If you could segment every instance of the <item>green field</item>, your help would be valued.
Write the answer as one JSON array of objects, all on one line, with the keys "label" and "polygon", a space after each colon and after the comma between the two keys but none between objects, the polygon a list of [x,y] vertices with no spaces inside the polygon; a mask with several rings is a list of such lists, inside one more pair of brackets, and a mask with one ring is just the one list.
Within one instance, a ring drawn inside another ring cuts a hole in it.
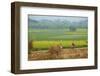
[{"label": "green field", "polygon": [[[73,42],[77,48],[83,47],[87,47],[88,45],[87,46],[88,34],[88,17],[72,16],[61,16],[49,15],[51,16],[47,15],[28,15],[28,46],[29,44],[32,46],[28,48],[30,49],[28,50],[36,51],[41,50],[39,51],[43,50],[47,50],[52,46],[58,45],[62,45],[64,49],[65,48],[69,48],[72,47]],[[29,43],[31,42],[31,44]]]},{"label": "green field", "polygon": [[72,44],[72,43],[76,43],[75,44],[77,48],[80,47],[87,47],[87,37],[88,37],[87,33],[87,29],[78,29],[75,31],[71,31],[68,29],[29,29],[28,32],[28,41],[31,41],[32,39],[32,44],[33,50],[32,48],[33,51],[44,50],[45,48],[45,50],[49,48],[51,46],[59,44],[63,46],[63,48],[70,48]]},{"label": "green field", "polygon": [[68,31],[68,29],[42,29],[44,30],[40,29],[29,29],[28,35],[29,41],[32,40],[36,40],[37,42],[37,40],[41,41],[46,40],[86,40],[87,38],[87,30],[85,29],[77,29],[77,31]]}]

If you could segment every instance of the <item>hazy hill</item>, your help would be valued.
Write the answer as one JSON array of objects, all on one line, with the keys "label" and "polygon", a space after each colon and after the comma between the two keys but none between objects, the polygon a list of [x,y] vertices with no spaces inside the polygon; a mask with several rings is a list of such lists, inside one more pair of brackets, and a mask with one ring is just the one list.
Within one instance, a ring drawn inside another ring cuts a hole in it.
[{"label": "hazy hill", "polygon": [[[28,21],[28,26],[29,28],[40,29],[60,29],[72,27],[79,28],[87,28],[88,24],[88,20],[86,19],[81,20],[83,19],[78,20],[76,17],[76,21],[74,18],[74,21],[72,18],[65,18],[67,19],[63,18],[65,19],[61,18],[58,18],[60,17],[56,18],[49,17],[47,18],[44,17],[40,18],[39,17],[35,18],[37,17],[33,18],[35,17],[31,18],[29,16]],[[73,20],[69,20],[71,19]]]}]

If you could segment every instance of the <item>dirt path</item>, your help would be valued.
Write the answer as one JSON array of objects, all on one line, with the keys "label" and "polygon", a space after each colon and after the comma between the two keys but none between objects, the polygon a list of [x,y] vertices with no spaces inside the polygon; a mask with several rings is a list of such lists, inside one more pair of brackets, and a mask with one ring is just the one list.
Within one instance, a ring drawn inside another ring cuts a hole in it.
[{"label": "dirt path", "polygon": [[88,49],[86,48],[76,48],[72,49],[71,48],[67,49],[63,49],[63,52],[62,50],[59,56],[55,57],[52,55],[51,56],[47,50],[37,51],[35,51],[31,52],[28,56],[28,60],[43,60],[56,59],[70,59],[83,58],[87,58],[88,56]]}]

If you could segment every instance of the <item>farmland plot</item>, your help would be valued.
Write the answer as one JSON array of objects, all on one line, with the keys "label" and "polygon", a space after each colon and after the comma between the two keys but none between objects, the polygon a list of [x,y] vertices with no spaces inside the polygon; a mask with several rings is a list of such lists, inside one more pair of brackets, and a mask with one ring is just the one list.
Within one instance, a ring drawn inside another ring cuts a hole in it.
[{"label": "farmland plot", "polygon": [[[29,16],[28,31],[28,60],[41,60],[58,59],[72,59],[83,58],[87,58],[88,56],[88,36],[87,23],[88,25],[87,20],[87,18],[81,17],[69,18],[71,17],[65,18],[66,17],[62,18],[64,17],[60,18],[60,17],[55,18],[57,17],[52,17],[52,21],[51,19],[51,15],[50,17],[44,16],[36,16],[32,15],[34,16]],[[54,46],[58,46],[59,47],[57,48],[61,47],[60,50],[62,50],[58,56],[59,50],[59,48],[58,51],[57,51]],[[50,52],[50,48],[53,47],[55,48],[53,48],[55,52],[52,52],[51,50],[52,54]],[[68,18],[73,20],[69,20],[68,22]],[[59,20],[59,22],[58,22],[55,20]],[[76,22],[75,20],[76,18]],[[62,20],[63,19],[65,20]]]}]

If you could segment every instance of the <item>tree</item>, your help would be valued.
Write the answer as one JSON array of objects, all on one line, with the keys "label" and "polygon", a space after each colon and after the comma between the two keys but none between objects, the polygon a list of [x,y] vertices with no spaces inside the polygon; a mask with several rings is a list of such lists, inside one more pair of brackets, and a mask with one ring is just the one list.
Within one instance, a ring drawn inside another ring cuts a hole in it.
[{"label": "tree", "polygon": [[75,26],[71,26],[69,27],[70,31],[76,31],[77,28]]}]

